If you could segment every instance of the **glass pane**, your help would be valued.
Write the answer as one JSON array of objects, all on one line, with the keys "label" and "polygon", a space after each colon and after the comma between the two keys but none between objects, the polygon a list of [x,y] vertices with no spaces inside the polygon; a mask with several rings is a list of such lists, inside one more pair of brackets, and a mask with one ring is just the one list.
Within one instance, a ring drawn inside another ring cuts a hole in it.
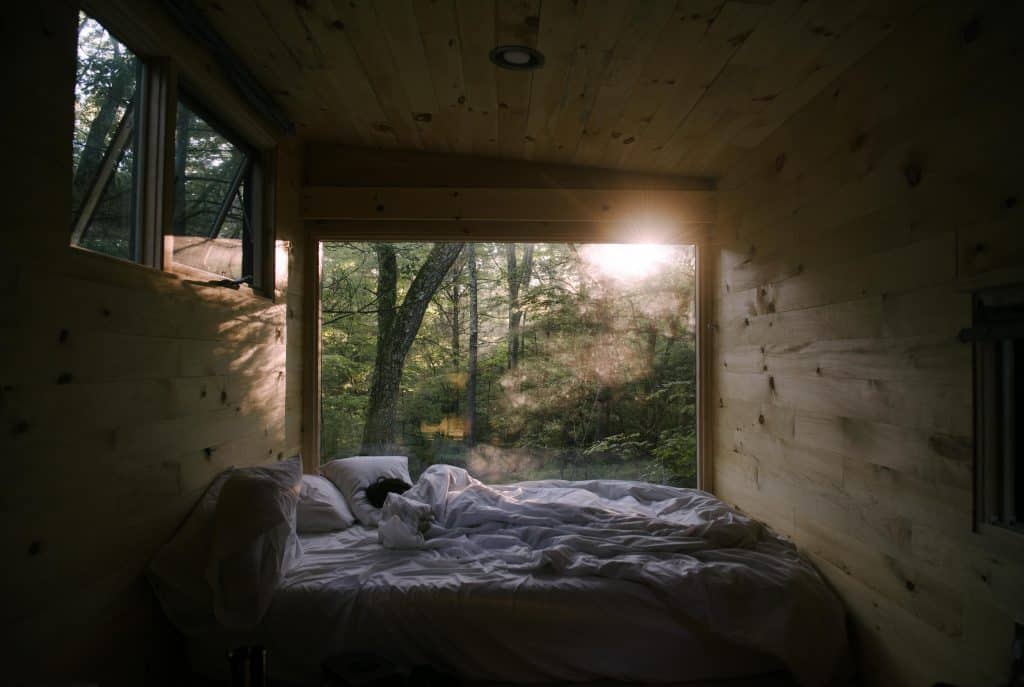
[{"label": "glass pane", "polygon": [[73,138],[73,174],[72,193],[73,204],[72,243],[124,259],[132,259],[136,223],[135,117],[132,103],[136,93],[140,65],[138,59],[96,21],[80,13],[78,37],[78,53],[75,96],[75,122]]},{"label": "glass pane", "polygon": [[179,101],[176,126],[174,235],[173,262],[232,279],[242,278],[243,241],[247,226],[244,210],[245,206],[246,180],[237,178],[247,161],[244,152],[198,114]]},{"label": "glass pane", "polygon": [[242,239],[245,227],[248,221],[244,211],[244,194],[246,190],[244,180],[238,192],[235,195],[222,224],[218,236],[221,238]]},{"label": "glass pane", "polygon": [[[484,481],[495,483],[551,478],[578,479],[598,478],[631,479],[687,486],[696,484],[695,267],[693,246],[473,243],[469,244],[327,242],[322,245],[322,375],[321,460],[378,452],[408,454],[413,477],[430,463],[459,464]],[[406,350],[397,343],[405,331],[414,337]],[[418,322],[411,315],[417,302],[426,305]],[[378,359],[378,345],[390,346]]]}]

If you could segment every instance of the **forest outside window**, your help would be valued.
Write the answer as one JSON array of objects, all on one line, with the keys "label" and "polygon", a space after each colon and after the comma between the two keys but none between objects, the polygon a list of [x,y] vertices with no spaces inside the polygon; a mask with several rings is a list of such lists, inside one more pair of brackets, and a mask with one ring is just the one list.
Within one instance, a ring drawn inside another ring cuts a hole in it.
[{"label": "forest outside window", "polygon": [[263,288],[269,269],[263,213],[267,188],[261,154],[221,122],[216,113],[203,107],[195,89],[179,86],[176,70],[169,59],[150,57],[141,59],[94,19],[80,12],[79,19],[73,148],[71,245],[156,268],[163,267],[198,281]]},{"label": "forest outside window", "polygon": [[138,167],[137,163],[139,116],[138,96],[142,62],[95,20],[81,13],[79,23],[73,143],[72,216],[71,244],[127,260],[137,260],[139,248]]},{"label": "forest outside window", "polygon": [[321,282],[320,427],[321,461],[357,454],[408,454],[413,475],[432,463],[458,464],[489,483],[535,479],[633,479],[695,487],[697,466],[695,254],[693,246],[647,244],[348,242],[322,242]]},{"label": "forest outside window", "polygon": [[212,124],[209,117],[198,113],[199,107],[187,101],[178,103],[175,142],[175,188],[174,197],[172,262],[237,281],[252,282],[255,233],[253,213],[254,179],[254,155],[223,128]]}]

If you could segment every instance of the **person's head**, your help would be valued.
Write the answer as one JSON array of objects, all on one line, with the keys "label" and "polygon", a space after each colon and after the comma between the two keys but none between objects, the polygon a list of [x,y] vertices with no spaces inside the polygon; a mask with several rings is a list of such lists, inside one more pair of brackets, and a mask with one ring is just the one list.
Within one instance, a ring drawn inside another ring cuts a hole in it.
[{"label": "person's head", "polygon": [[366,496],[367,500],[373,507],[378,508],[382,507],[389,493],[395,493],[402,494],[412,487],[411,485],[398,478],[386,477],[382,476],[375,482],[369,485],[366,489]]}]

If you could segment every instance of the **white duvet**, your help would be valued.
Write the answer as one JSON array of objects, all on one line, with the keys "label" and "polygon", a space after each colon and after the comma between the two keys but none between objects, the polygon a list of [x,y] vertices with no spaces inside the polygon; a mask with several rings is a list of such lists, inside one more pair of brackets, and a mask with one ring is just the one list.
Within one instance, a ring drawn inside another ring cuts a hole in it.
[{"label": "white duvet", "polygon": [[812,566],[787,542],[705,492],[634,482],[608,481],[565,482],[547,481],[488,487],[456,467],[440,465],[427,468],[415,486],[403,495],[391,494],[385,504],[378,534],[385,548],[426,550],[434,563],[472,561],[475,569],[514,574],[539,574],[570,578],[600,578],[638,583],[652,592],[668,611],[728,642],[778,657],[806,687],[828,684],[846,650],[844,610]]}]

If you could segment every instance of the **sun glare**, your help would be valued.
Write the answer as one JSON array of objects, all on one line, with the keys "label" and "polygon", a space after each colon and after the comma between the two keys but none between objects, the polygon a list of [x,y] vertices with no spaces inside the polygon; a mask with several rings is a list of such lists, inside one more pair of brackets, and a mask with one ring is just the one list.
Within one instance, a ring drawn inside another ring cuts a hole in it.
[{"label": "sun glare", "polygon": [[629,244],[590,244],[582,247],[581,252],[583,260],[605,275],[611,277],[626,280],[636,280],[650,275],[660,270],[671,260],[675,246],[655,243],[633,243]]}]

